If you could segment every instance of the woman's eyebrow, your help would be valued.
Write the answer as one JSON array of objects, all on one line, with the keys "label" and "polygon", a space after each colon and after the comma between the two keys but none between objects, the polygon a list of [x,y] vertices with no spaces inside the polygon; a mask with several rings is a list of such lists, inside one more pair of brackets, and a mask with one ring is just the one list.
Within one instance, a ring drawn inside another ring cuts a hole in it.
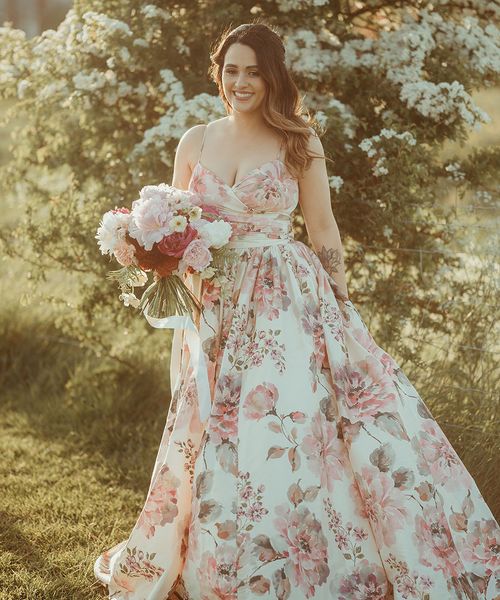
[{"label": "woman's eyebrow", "polygon": [[[237,65],[228,63],[228,64],[224,65],[227,67],[237,67]],[[259,66],[257,65],[250,65],[245,68],[256,68]]]}]

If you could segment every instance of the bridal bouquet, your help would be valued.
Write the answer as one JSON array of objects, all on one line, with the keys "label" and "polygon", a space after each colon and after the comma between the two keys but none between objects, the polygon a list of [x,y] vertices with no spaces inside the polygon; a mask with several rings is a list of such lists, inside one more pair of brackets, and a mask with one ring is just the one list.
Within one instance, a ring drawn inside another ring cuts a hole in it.
[{"label": "bridal bouquet", "polygon": [[[182,279],[185,274],[199,274],[202,279],[210,279],[224,274],[226,262],[232,256],[226,247],[232,232],[231,224],[217,217],[217,213],[201,210],[201,195],[162,183],[158,185],[147,185],[140,190],[140,198],[132,202],[132,208],[116,208],[105,213],[102,218],[96,236],[101,253],[115,258],[122,268],[108,273],[108,278],[117,281],[121,290],[120,298],[126,306],[133,306],[154,317],[161,318],[175,314],[185,315],[194,310],[202,310],[202,306]],[[147,271],[153,271],[153,281],[139,299],[134,292],[134,288],[144,286],[148,280]]]}]

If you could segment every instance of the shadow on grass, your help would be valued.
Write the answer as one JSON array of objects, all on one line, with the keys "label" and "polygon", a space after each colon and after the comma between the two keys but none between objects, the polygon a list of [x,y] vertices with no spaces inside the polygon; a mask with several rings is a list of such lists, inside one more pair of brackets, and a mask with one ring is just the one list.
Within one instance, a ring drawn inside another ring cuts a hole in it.
[{"label": "shadow on grass", "polygon": [[24,417],[39,438],[52,442],[62,442],[69,453],[74,451],[83,452],[88,456],[89,465],[98,465],[103,482],[123,486],[142,495],[147,487],[168,411],[169,391],[166,365],[163,380],[158,372],[141,368],[146,375],[141,376],[109,359],[97,359],[88,351],[82,350],[74,340],[62,339],[50,322],[33,321],[29,323],[3,313],[0,317],[0,385],[7,400],[2,403],[2,411],[7,410]]}]

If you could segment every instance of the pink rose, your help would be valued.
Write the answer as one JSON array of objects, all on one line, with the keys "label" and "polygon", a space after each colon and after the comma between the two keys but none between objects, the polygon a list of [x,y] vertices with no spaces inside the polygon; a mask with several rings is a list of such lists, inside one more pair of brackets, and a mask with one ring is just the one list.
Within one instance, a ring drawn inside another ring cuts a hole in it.
[{"label": "pink rose", "polygon": [[175,257],[180,258],[182,257],[186,248],[193,240],[197,238],[198,232],[194,227],[187,225],[183,232],[175,232],[166,236],[157,244],[158,250],[164,254]]},{"label": "pink rose", "polygon": [[212,259],[212,255],[205,242],[199,239],[193,239],[184,251],[183,259],[187,265],[191,267],[197,271],[201,271],[209,265]]}]

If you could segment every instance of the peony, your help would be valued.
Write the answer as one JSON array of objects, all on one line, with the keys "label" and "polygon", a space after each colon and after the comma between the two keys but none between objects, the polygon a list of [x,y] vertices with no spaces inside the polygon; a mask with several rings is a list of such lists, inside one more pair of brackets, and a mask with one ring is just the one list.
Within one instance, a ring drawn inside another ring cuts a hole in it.
[{"label": "peony", "polygon": [[128,243],[123,240],[119,240],[115,245],[113,253],[115,257],[119,264],[123,266],[129,266],[135,263],[135,249],[133,245]]},{"label": "peony", "polygon": [[192,267],[195,271],[201,271],[209,265],[212,259],[212,255],[205,242],[199,239],[195,239],[188,245],[184,252],[183,259],[187,265]]},{"label": "peony", "polygon": [[164,237],[158,244],[158,250],[164,254],[178,258],[182,258],[185,251],[188,246],[198,235],[196,230],[188,224],[182,232],[174,232]]},{"label": "peony", "polygon": [[[173,215],[173,211],[166,200],[165,195],[159,192],[148,194],[144,199],[132,201],[132,220],[129,227],[129,233],[131,237],[135,239],[147,250],[151,250],[155,242],[160,242],[163,237],[171,232],[169,222]],[[147,186],[145,187],[152,188],[157,186]]]},{"label": "peony", "polygon": [[99,248],[102,254],[109,254],[113,253],[116,246],[124,239],[131,217],[131,213],[126,209],[117,209],[108,211],[104,214],[101,221],[95,237],[98,241]]},{"label": "peony", "polygon": [[208,222],[199,229],[200,238],[206,241],[207,245],[214,248],[220,248],[228,242],[232,232],[231,224],[222,220],[214,220],[216,221]]}]

